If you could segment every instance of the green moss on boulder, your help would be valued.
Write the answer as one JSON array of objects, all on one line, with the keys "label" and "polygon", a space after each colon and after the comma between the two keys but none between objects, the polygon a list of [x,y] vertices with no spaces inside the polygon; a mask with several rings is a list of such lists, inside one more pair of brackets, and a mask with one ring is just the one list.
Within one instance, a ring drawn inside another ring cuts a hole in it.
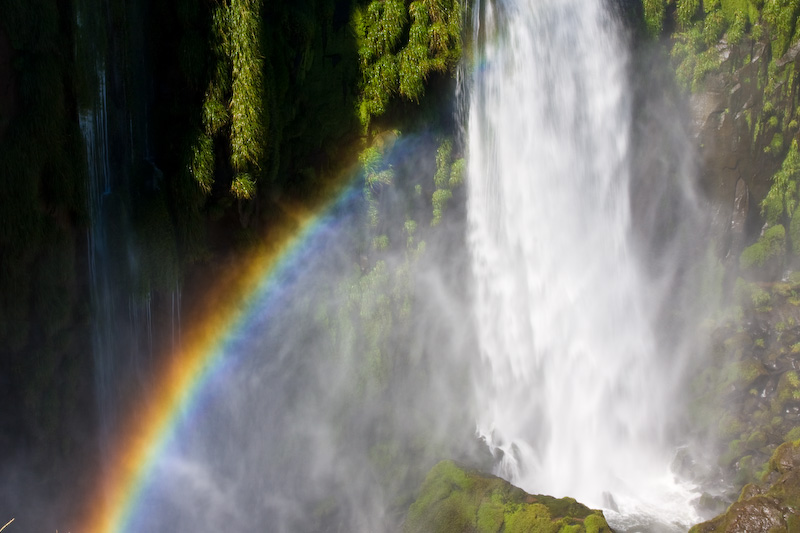
[{"label": "green moss on boulder", "polygon": [[754,244],[744,250],[740,258],[740,266],[743,270],[754,268],[761,268],[771,261],[781,261],[785,252],[785,229],[781,224],[771,227],[765,231],[763,236]]},{"label": "green moss on boulder", "polygon": [[770,459],[765,484],[749,484],[744,487],[738,500],[729,507],[726,512],[706,522],[694,526],[689,533],[776,532],[789,532],[798,531],[800,526],[800,441],[786,442],[777,448]]},{"label": "green moss on boulder", "polygon": [[576,533],[582,532],[601,533],[611,531],[601,511],[592,510],[571,498],[554,498],[549,496],[531,495],[499,478],[462,468],[452,461],[441,461],[429,472],[420,490],[418,498],[410,507],[403,528],[404,533],[450,533],[465,532],[496,533],[502,531],[506,533],[519,532]]}]

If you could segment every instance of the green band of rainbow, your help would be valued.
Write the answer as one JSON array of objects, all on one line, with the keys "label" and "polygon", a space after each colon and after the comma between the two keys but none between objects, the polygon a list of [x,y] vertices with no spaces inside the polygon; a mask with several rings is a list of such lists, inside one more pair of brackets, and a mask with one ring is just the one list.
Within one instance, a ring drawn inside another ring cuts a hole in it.
[{"label": "green band of rainbow", "polygon": [[336,207],[344,204],[358,192],[355,187],[341,187],[333,199],[311,211],[299,208],[286,209],[288,216],[284,224],[272,228],[264,246],[235,268],[208,293],[208,309],[185,337],[181,349],[169,356],[151,395],[143,399],[144,405],[137,405],[112,448],[116,451],[104,472],[95,497],[87,504],[92,507],[80,530],[89,533],[123,533],[129,527],[144,489],[156,463],[175,432],[176,426],[210,378],[222,363],[225,344],[259,307],[253,304],[275,290],[280,271],[290,267],[293,257],[331,218]]}]

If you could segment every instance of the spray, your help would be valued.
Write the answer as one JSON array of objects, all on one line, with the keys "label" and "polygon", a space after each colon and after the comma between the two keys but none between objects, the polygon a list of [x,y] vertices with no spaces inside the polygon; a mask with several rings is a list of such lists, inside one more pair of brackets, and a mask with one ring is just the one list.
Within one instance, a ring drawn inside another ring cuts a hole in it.
[{"label": "spray", "polygon": [[651,520],[687,526],[696,520],[690,504],[691,488],[676,483],[668,468],[674,452],[666,430],[675,416],[677,355],[666,351],[658,339],[658,311],[665,295],[638,253],[630,200],[634,177],[631,166],[633,112],[628,79],[629,58],[622,30],[600,1],[546,0],[526,2],[509,0],[477,6],[474,24],[481,65],[473,82],[468,122],[469,238],[475,277],[474,311],[477,319],[483,365],[479,381],[477,431],[496,457],[496,473],[531,492],[573,497],[591,506],[607,508],[611,524],[623,530]]}]

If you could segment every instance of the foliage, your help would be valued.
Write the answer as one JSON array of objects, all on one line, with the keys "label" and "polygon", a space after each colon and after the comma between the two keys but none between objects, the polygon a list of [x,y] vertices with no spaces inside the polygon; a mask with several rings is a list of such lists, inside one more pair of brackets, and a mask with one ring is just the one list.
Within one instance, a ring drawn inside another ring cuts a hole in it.
[{"label": "foliage", "polygon": [[432,226],[438,225],[441,221],[445,211],[448,201],[453,197],[453,191],[463,183],[463,177],[465,170],[465,162],[463,158],[453,161],[453,150],[452,141],[445,139],[441,143],[437,151],[436,158],[436,172],[434,178],[434,182],[436,189],[432,196],[432,201],[433,217],[431,221]]},{"label": "foliage", "polygon": [[204,191],[210,192],[215,176],[213,161],[213,138],[229,130],[230,164],[236,175],[231,186],[231,192],[236,198],[249,199],[254,195],[257,178],[265,162],[268,147],[269,115],[267,109],[267,84],[265,78],[266,68],[262,51],[264,44],[261,0],[230,0],[230,4],[221,1],[213,10],[211,20],[211,42],[212,62],[209,75],[209,81],[202,106],[202,117],[204,132],[199,135],[193,147],[192,173]]},{"label": "foliage", "polygon": [[759,39],[766,27],[772,46],[772,57],[780,57],[794,39],[799,0],[706,0],[701,3],[696,0],[643,0],[645,23],[651,35],[659,35],[663,26],[663,20],[668,12],[668,4],[676,5],[672,11],[678,30],[673,37],[672,55],[680,83],[694,91],[698,91],[708,73],[719,72],[723,57],[722,49],[731,47],[746,38]]},{"label": "foliage", "polygon": [[352,25],[356,36],[362,80],[358,109],[358,116],[364,128],[368,129],[372,118],[385,114],[392,98],[398,95],[409,101],[418,102],[424,93],[425,82],[431,73],[453,71],[461,55],[462,3],[458,0],[416,0],[408,4],[403,0],[372,0],[365,6],[357,6],[352,17]]},{"label": "foliage", "polygon": [[214,153],[213,140],[209,135],[202,131],[198,131],[196,140],[192,147],[191,156],[190,171],[193,177],[202,190],[207,193],[210,192],[214,179]]},{"label": "foliage", "polygon": [[421,486],[417,500],[410,506],[403,528],[404,533],[426,532],[439,533],[474,531],[481,533],[516,532],[576,532],[606,533],[611,531],[601,512],[592,510],[570,498],[559,499],[541,495],[533,496],[499,478],[467,470],[450,461],[442,461],[432,468]]},{"label": "foliage", "polygon": [[681,27],[688,27],[698,10],[700,6],[699,0],[677,0],[677,18],[678,22]]},{"label": "foliage", "polygon": [[[347,388],[359,401],[348,401],[348,409],[370,404],[371,415],[376,415],[374,405],[384,405],[385,399],[396,402],[397,384],[416,379],[429,368],[431,353],[412,346],[421,323],[410,319],[418,313],[418,291],[416,271],[422,261],[428,261],[425,238],[435,234],[425,219],[428,205],[422,192],[435,189],[433,165],[419,164],[419,156],[427,160],[434,155],[430,145],[425,143],[422,157],[417,150],[407,151],[407,141],[396,132],[384,132],[359,154],[362,176],[361,193],[364,200],[358,207],[354,230],[359,236],[352,267],[319,301],[316,319],[327,335],[324,345],[335,347],[330,354],[338,366],[338,358],[348,357]],[[419,431],[419,440],[411,444],[406,439],[392,440],[389,429],[370,444],[368,469],[399,510],[406,509],[413,498],[411,493],[432,461],[440,459],[443,453],[435,425],[440,423],[433,414],[429,422],[427,413],[415,422],[403,419],[404,433]],[[381,424],[386,424],[392,413],[381,413]],[[449,154],[445,164],[450,174],[451,158]],[[417,136],[410,136],[412,144]]]},{"label": "foliage", "polygon": [[367,204],[368,224],[370,228],[377,228],[379,221],[379,196],[382,189],[391,185],[394,179],[394,172],[391,166],[384,165],[382,153],[378,147],[374,146],[367,149],[359,155],[359,159],[365,172],[365,179],[363,191],[364,197]]},{"label": "foliage", "polygon": [[[251,168],[258,168],[264,156],[267,140],[267,131],[264,88],[264,66],[261,52],[262,38],[261,0],[231,0],[229,12],[230,51],[232,66],[232,80],[230,104],[232,122],[230,143],[231,147],[231,162],[235,171],[244,172]],[[232,189],[235,196],[249,198],[251,194],[251,187],[235,186]]]},{"label": "foliage", "polygon": [[666,7],[664,0],[643,0],[644,14],[647,29],[650,35],[656,36],[660,34],[662,30]]},{"label": "foliage", "polygon": [[452,197],[452,192],[448,189],[437,189],[433,194],[432,198],[433,214],[432,225],[436,225],[440,223],[447,203]]},{"label": "foliage", "polygon": [[781,168],[772,178],[772,186],[761,204],[761,214],[769,225],[775,225],[792,218],[798,201],[798,179],[800,175],[800,154],[797,141],[793,140]]},{"label": "foliage", "polygon": [[783,225],[776,225],[767,229],[762,237],[754,244],[745,249],[740,256],[740,268],[745,269],[763,267],[768,261],[781,259],[785,251],[785,230]]},{"label": "foliage", "polygon": [[763,14],[764,20],[772,27],[773,53],[774,57],[779,57],[784,54],[795,37],[795,29],[798,12],[800,8],[800,0],[765,0],[763,10]]},{"label": "foliage", "polygon": [[256,188],[255,180],[250,173],[245,172],[241,172],[234,177],[231,187],[231,191],[235,197],[242,199],[250,199],[254,197]]},{"label": "foliage", "polygon": [[[358,133],[357,120],[353,113],[359,69],[353,37],[336,3],[329,0],[312,0],[300,3],[265,2],[261,0],[221,0],[198,5],[182,0],[178,7],[180,24],[206,41],[199,55],[205,59],[199,80],[186,77],[184,83],[190,91],[198,87],[200,104],[180,102],[192,130],[185,133],[191,140],[188,150],[194,154],[213,151],[214,166],[206,167],[210,172],[192,172],[203,190],[213,197],[209,202],[217,202],[223,194],[242,200],[253,199],[271,190],[287,188],[309,195],[335,159],[340,159]],[[198,127],[213,142],[209,143],[194,132]],[[197,72],[197,61],[192,61],[191,72]],[[212,161],[210,154],[203,161]]]}]

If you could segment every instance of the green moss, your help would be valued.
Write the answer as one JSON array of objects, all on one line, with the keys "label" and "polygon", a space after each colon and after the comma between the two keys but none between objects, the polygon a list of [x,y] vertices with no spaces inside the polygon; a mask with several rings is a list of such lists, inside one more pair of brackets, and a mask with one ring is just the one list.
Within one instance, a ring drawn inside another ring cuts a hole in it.
[{"label": "green moss", "polygon": [[796,371],[792,370],[782,374],[779,380],[777,388],[777,400],[782,408],[787,402],[800,400],[800,379]]},{"label": "green moss", "polygon": [[732,44],[737,44],[744,38],[747,25],[747,15],[743,12],[736,12],[734,20],[730,22],[726,35],[728,40]]},{"label": "green moss", "polygon": [[358,155],[364,170],[367,174],[378,172],[382,164],[383,157],[380,150],[377,146],[373,146],[366,149]]},{"label": "green moss", "polygon": [[723,35],[727,26],[727,22],[723,13],[720,9],[708,13],[703,21],[702,28],[702,41],[705,46],[709,48],[700,55],[714,55],[718,66],[720,60],[719,55],[714,46]]},{"label": "green moss", "polygon": [[722,60],[718,51],[714,46],[729,26],[721,9],[712,9],[707,11],[704,18],[684,27],[683,31],[677,32],[671,53],[673,60],[677,63],[676,76],[680,84],[695,91],[699,90],[708,74],[719,70]]},{"label": "green moss", "polygon": [[752,451],[758,450],[767,444],[767,438],[763,431],[757,430],[750,434],[747,438],[745,445],[745,449]]},{"label": "green moss", "polygon": [[[776,296],[780,297],[785,298],[792,296],[792,287],[790,283],[776,282],[772,287],[771,293]],[[786,321],[779,323],[786,327],[794,325],[794,319],[790,317]]]},{"label": "green moss", "polygon": [[465,170],[465,162],[463,158],[452,162],[453,148],[451,139],[444,139],[437,150],[436,163],[437,170],[434,179],[434,184],[436,188],[432,196],[433,217],[431,222],[431,226],[435,226],[439,224],[445,211],[446,206],[448,202],[452,197],[452,190],[462,184]]},{"label": "green moss", "polygon": [[597,514],[593,514],[588,516],[584,520],[584,525],[587,533],[611,533],[611,529],[610,529],[602,515]]},{"label": "green moss", "polygon": [[731,390],[742,391],[749,389],[752,383],[761,376],[765,374],[765,370],[762,364],[756,359],[751,357],[742,361],[737,361],[730,363],[723,367],[721,371],[720,392]]},{"label": "green moss", "polygon": [[193,178],[204,192],[209,193],[214,181],[214,155],[213,140],[204,132],[198,130],[195,141],[191,149],[191,156],[190,171]]},{"label": "green moss", "polygon": [[764,148],[766,153],[771,153],[775,154],[779,153],[783,148],[784,141],[783,134],[778,132],[773,135],[770,141],[769,145]]},{"label": "green moss", "polygon": [[778,126],[778,117],[776,116],[772,116],[768,119],[767,124],[769,128],[776,129]]},{"label": "green moss", "polygon": [[430,471],[421,488],[419,497],[410,508],[403,528],[403,532],[427,532],[474,531],[482,533],[513,532],[576,532],[591,531],[611,533],[601,512],[591,510],[569,498],[558,499],[547,496],[532,496],[498,478],[462,469],[450,461],[442,461]]},{"label": "green moss", "polygon": [[795,28],[800,2],[797,0],[765,0],[764,4],[763,13],[764,20],[769,23],[772,31],[773,47],[773,56],[778,57],[782,56],[788,48],[795,32]]},{"label": "green moss", "polygon": [[[758,289],[753,292],[751,297],[753,305],[756,310],[768,310],[771,302],[771,298],[769,294],[765,291],[761,289]],[[760,346],[756,340],[756,345],[764,348],[764,343],[763,339],[758,339],[761,341]]]},{"label": "green moss", "polygon": [[745,429],[745,425],[736,417],[731,414],[726,412],[719,421],[718,428],[718,433],[720,437],[727,440],[740,435]]},{"label": "green moss", "polygon": [[528,506],[520,507],[512,512],[505,515],[505,533],[525,533],[534,531],[544,533],[557,533],[560,528],[560,524],[556,524],[552,522],[550,513],[546,506],[539,504],[533,504]]},{"label": "green moss", "polygon": [[781,259],[785,252],[785,230],[783,226],[779,224],[771,227],[767,229],[762,237],[754,244],[744,250],[740,257],[740,268],[747,269],[763,267],[768,261]]},{"label": "green moss", "polygon": [[658,36],[662,31],[666,8],[664,0],[643,0],[644,14],[646,27],[651,36]]},{"label": "green moss", "polygon": [[450,164],[452,153],[452,142],[448,139],[444,139],[437,150],[436,159],[436,164],[437,170],[433,180],[437,188],[444,188],[448,186],[448,181],[450,172]]},{"label": "green moss", "polygon": [[500,532],[504,522],[504,504],[500,494],[493,494],[491,498],[482,502],[478,510],[477,521],[477,528],[480,533],[495,533]]},{"label": "green moss", "polygon": [[676,12],[678,24],[682,27],[687,27],[691,24],[692,20],[699,10],[700,4],[699,0],[677,0],[677,5]]},{"label": "green moss", "polygon": [[735,439],[729,442],[727,450],[719,459],[719,465],[723,467],[729,467],[746,453],[746,450],[744,444],[741,439]]},{"label": "green moss", "polygon": [[[770,294],[755,283],[750,283],[745,281],[741,278],[737,278],[734,288],[734,295],[737,301],[743,305],[761,311],[769,310],[772,298]],[[747,334],[741,333],[728,338],[723,342],[727,350],[737,352],[739,355],[743,349],[748,349],[753,346],[754,342]]]},{"label": "green moss", "polygon": [[409,219],[404,223],[404,229],[407,235],[407,239],[406,246],[408,250],[413,250],[414,245],[415,241],[414,237],[417,229],[417,225],[416,221]]},{"label": "green moss", "polygon": [[387,235],[381,235],[374,238],[372,244],[373,249],[377,251],[381,251],[387,249],[389,245],[389,240]]},{"label": "green moss", "polygon": [[769,191],[761,204],[761,212],[769,224],[777,224],[785,218],[791,220],[789,227],[790,241],[794,253],[800,252],[800,218],[796,222],[794,214],[798,199],[798,178],[800,178],[800,156],[797,141],[793,140],[780,169],[772,178],[772,184]]},{"label": "green moss", "polygon": [[737,465],[737,469],[735,481],[736,481],[737,485],[742,486],[750,482],[756,481],[754,459],[752,455],[747,455],[738,460]]},{"label": "green moss", "polygon": [[450,177],[448,182],[448,186],[453,189],[463,184],[464,176],[466,172],[466,162],[464,158],[460,158],[453,162],[451,168]]},{"label": "green moss", "polygon": [[452,198],[452,192],[448,189],[439,189],[434,192],[432,197],[433,215],[431,223],[432,226],[438,225],[441,221],[443,215],[448,201]]}]

